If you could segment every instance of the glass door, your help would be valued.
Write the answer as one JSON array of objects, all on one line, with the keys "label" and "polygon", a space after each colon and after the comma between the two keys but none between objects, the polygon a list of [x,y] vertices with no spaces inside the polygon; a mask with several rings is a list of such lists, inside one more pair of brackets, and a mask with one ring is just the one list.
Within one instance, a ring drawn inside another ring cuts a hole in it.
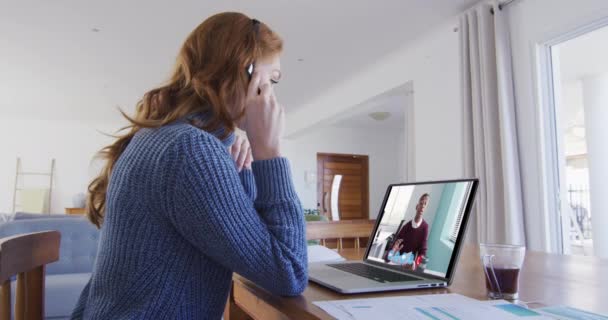
[{"label": "glass door", "polygon": [[555,140],[559,181],[559,193],[561,213],[563,251],[567,254],[584,255],[608,256],[608,236],[598,230],[608,229],[608,27],[604,27],[552,46],[551,51],[554,102]]}]

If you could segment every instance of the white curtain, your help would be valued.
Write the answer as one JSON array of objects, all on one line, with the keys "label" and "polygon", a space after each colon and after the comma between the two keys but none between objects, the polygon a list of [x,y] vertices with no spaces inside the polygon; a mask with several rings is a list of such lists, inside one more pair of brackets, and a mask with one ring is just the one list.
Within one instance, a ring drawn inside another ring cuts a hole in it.
[{"label": "white curtain", "polygon": [[513,244],[525,244],[525,230],[516,123],[511,56],[508,28],[505,13],[498,8],[498,4],[494,2],[481,4],[463,14],[460,20],[461,66],[461,86],[464,121],[465,175],[479,177],[480,185],[476,201],[477,240],[483,242]]}]

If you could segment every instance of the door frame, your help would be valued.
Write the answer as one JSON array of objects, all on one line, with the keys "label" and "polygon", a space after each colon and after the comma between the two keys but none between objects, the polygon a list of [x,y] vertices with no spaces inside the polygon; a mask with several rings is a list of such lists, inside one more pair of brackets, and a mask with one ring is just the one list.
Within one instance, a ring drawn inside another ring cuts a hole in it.
[{"label": "door frame", "polygon": [[[360,158],[364,160],[363,163],[364,168],[367,174],[364,178],[364,192],[362,202],[362,206],[367,213],[366,219],[369,219],[370,208],[369,201],[369,155],[354,154],[328,153],[318,152],[316,156],[317,158],[317,203],[319,204],[323,199],[322,191],[324,182],[323,179],[324,173],[322,170],[323,166],[320,162],[320,157],[328,156],[339,157]],[[319,211],[320,216],[324,214]]]},{"label": "door frame", "polygon": [[[564,178],[565,170],[564,148],[559,135],[557,124],[560,119],[560,115],[558,111],[559,102],[556,98],[555,91],[557,87],[561,85],[559,81],[555,76],[554,55],[551,47],[604,27],[608,27],[608,16],[589,23],[548,35],[535,44],[536,67],[535,73],[537,86],[536,91],[536,98],[539,109],[540,116],[538,120],[541,140],[541,147],[540,154],[542,173],[543,198],[546,205],[546,210],[547,236],[552,248],[558,249],[558,253],[569,253],[569,240],[568,235],[570,227],[569,214],[565,199],[566,182]],[[558,212],[552,215],[551,212]]]}]

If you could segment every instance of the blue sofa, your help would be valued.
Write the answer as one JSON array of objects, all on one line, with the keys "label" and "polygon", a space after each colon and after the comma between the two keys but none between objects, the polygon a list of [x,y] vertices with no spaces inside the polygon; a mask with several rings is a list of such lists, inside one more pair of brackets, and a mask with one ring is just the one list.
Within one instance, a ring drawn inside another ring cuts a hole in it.
[{"label": "blue sofa", "polygon": [[[60,256],[59,261],[47,265],[46,272],[45,295],[45,319],[68,319],[84,287],[90,278],[97,252],[99,232],[88,220],[81,216],[76,217],[63,215],[59,217],[46,217],[38,215],[38,217],[21,219],[16,217],[15,220],[0,225],[0,238],[26,233],[49,230],[56,230],[61,233]],[[12,292],[14,296],[14,286]]]}]

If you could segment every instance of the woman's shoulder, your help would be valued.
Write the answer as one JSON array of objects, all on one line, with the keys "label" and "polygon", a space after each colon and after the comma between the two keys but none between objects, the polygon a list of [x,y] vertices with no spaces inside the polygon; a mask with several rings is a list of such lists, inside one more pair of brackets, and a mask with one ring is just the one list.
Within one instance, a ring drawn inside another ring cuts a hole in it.
[{"label": "woman's shoulder", "polygon": [[187,123],[176,123],[160,128],[160,135],[170,135],[171,144],[169,149],[177,153],[184,155],[188,158],[196,158],[199,160],[213,158],[213,160],[217,160],[223,156],[228,156],[227,149],[219,138],[212,134],[204,130],[198,128]]},{"label": "woman's shoulder", "polygon": [[222,163],[227,161],[231,161],[227,148],[222,144],[220,140],[210,133],[193,126],[186,122],[177,121],[157,128],[151,128],[141,129],[136,135],[131,143],[137,150],[151,154],[162,167],[164,171],[176,170],[185,165],[196,167],[202,163]]},{"label": "woman's shoulder", "polygon": [[194,142],[205,145],[209,144],[212,145],[221,145],[221,142],[213,135],[208,132],[193,126],[185,121],[178,121],[153,129],[143,129],[141,133],[145,135],[151,135],[156,139],[168,141],[170,145],[184,145]]}]

